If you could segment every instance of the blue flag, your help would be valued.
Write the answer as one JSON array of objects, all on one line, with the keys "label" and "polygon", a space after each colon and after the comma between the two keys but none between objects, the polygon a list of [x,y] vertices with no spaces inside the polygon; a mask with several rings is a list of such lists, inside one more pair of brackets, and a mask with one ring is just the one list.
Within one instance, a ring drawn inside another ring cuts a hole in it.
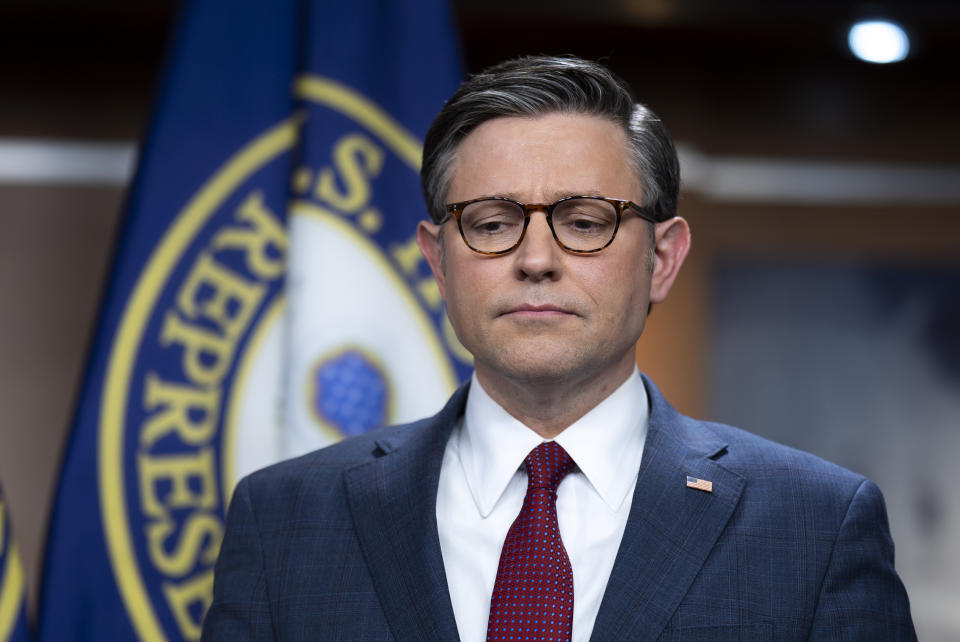
[{"label": "blue flag", "polygon": [[25,610],[25,587],[23,570],[18,550],[11,531],[9,513],[0,487],[0,642],[27,642],[31,639]]},{"label": "blue flag", "polygon": [[144,144],[62,473],[48,542],[39,627],[40,640],[196,640],[212,595],[213,569],[223,532],[225,509],[237,478],[277,459],[383,425],[432,413],[470,372],[470,362],[446,321],[436,287],[414,243],[415,222],[426,217],[418,182],[421,140],[432,118],[460,80],[459,59],[445,1],[199,0],[187,3],[174,42],[150,132]]}]

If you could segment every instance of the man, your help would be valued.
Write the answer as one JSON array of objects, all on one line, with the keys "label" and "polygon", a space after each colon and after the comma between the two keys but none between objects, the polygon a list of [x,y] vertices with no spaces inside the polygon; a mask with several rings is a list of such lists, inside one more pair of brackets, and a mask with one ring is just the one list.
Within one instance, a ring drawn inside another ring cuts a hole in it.
[{"label": "man", "polygon": [[417,238],[439,284],[453,328],[475,359],[475,375],[435,417],[363,436],[256,473],[239,484],[232,503],[203,639],[364,640],[538,639],[595,640],[914,639],[906,593],[895,571],[883,500],[876,486],[856,473],[732,428],[682,417],[636,369],[634,350],[652,304],[664,301],[690,246],[690,228],[676,214],[679,174],[673,143],[654,113],[635,104],[626,86],[600,65],[576,59],[538,57],[509,61],[472,78],[449,100],[426,136],[422,180],[433,223],[420,223]]}]

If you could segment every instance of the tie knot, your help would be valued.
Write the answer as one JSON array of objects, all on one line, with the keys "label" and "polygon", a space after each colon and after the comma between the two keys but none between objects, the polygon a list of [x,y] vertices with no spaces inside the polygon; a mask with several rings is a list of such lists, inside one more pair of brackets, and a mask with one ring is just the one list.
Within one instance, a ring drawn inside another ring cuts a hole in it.
[{"label": "tie knot", "polygon": [[573,461],[567,452],[560,445],[553,441],[542,443],[531,451],[525,460],[525,464],[528,477],[528,491],[533,488],[542,488],[549,489],[555,494],[560,483],[573,467]]}]

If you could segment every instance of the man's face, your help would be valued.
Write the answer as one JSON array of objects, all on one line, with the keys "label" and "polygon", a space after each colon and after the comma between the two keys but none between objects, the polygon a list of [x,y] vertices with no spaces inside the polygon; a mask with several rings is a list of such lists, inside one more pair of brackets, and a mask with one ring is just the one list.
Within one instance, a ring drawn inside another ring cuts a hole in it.
[{"label": "man's face", "polygon": [[[519,382],[585,381],[595,376],[625,378],[633,368],[635,344],[644,327],[653,285],[655,301],[666,294],[655,269],[651,276],[648,223],[627,211],[612,245],[594,255],[573,255],[556,244],[542,212],[533,212],[523,243],[511,253],[500,256],[482,256],[465,247],[453,219],[438,227],[424,222],[419,232],[421,246],[436,275],[452,325],[464,346],[473,354],[478,377]],[[642,202],[641,186],[629,163],[625,135],[617,125],[600,117],[557,113],[534,118],[504,117],[485,122],[464,139],[457,151],[447,203],[497,195],[528,203],[548,203],[569,195],[596,195]],[[442,269],[438,236],[443,228],[445,259]]]}]

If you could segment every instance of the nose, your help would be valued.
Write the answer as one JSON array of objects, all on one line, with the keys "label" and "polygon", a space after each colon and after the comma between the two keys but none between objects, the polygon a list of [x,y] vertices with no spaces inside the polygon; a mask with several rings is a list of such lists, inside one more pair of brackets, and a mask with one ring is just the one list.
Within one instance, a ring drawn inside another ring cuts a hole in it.
[{"label": "nose", "polygon": [[558,279],[561,274],[561,255],[564,251],[556,242],[550,229],[544,212],[540,211],[531,213],[529,222],[523,240],[518,248],[514,251],[517,275],[518,279],[537,281]]}]

